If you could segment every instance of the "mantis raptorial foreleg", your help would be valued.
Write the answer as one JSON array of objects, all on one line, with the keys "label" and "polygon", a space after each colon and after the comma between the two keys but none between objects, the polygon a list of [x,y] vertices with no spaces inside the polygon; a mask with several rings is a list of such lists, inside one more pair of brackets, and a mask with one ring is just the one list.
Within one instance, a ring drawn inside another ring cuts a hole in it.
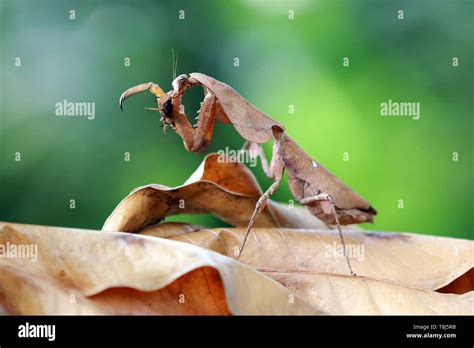
[{"label": "mantis raptorial foreleg", "polygon": [[216,99],[214,95],[210,93],[207,93],[201,106],[196,126],[192,126],[189,122],[187,117],[184,111],[181,107],[181,100],[177,99],[166,101],[161,104],[165,107],[171,103],[169,114],[163,117],[165,122],[174,130],[180,133],[185,147],[188,151],[195,152],[205,152],[209,145],[212,137],[216,115]]},{"label": "mantis raptorial foreleg", "polygon": [[214,128],[216,116],[217,104],[216,98],[212,93],[207,93],[202,104],[199,112],[198,121],[196,128],[192,128],[193,136],[193,140],[192,144],[189,144],[191,151],[205,152],[209,146],[212,136]]}]

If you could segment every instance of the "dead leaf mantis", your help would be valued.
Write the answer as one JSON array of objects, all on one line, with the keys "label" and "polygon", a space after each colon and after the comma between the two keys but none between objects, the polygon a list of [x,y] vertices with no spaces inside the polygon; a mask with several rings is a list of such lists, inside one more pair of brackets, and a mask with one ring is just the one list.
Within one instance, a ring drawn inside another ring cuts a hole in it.
[{"label": "dead leaf mantis", "polygon": [[[245,99],[229,85],[201,73],[192,73],[188,75],[184,74],[175,78],[172,83],[172,90],[166,93],[156,84],[152,82],[141,84],[126,90],[119,98],[120,107],[123,111],[123,101],[134,94],[148,90],[156,96],[158,108],[146,108],[160,112],[164,128],[169,125],[182,139],[186,150],[192,152],[206,152],[212,137],[215,121],[233,125],[236,130],[246,141],[243,148],[261,159],[262,166],[266,176],[273,180],[272,184],[263,194],[258,201],[248,224],[247,231],[237,257],[239,258],[258,213],[263,211],[269,198],[277,189],[281,183],[284,171],[287,170],[289,187],[293,195],[299,203],[307,207],[311,213],[328,224],[336,224],[343,247],[345,258],[351,274],[354,275],[346,250],[343,234],[340,225],[368,222],[373,222],[373,216],[377,214],[370,204],[303,151],[285,132],[284,126],[261,111]],[[186,89],[201,85],[204,90],[204,97],[199,113],[197,124],[192,127],[182,107],[182,99]],[[269,165],[261,145],[273,139],[272,159]]]}]

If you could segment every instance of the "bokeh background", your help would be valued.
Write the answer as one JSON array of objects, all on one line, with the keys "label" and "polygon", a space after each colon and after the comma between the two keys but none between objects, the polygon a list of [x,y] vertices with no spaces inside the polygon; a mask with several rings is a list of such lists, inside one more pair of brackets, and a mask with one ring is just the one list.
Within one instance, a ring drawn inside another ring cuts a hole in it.
[{"label": "bokeh background", "polygon": [[[144,106],[155,106],[150,93],[127,100],[125,113],[118,109],[118,98],[123,90],[138,83],[155,81],[168,91],[172,78],[171,48],[179,53],[178,73],[203,72],[231,85],[250,101],[286,126],[288,132],[306,151],[373,204],[379,212],[375,224],[363,227],[392,231],[406,231],[473,239],[474,214],[473,203],[473,0],[412,0],[406,1],[345,0],[315,1],[231,1],[209,0],[187,1],[66,1],[0,0],[1,105],[0,219],[5,221],[98,229],[119,201],[135,187],[150,183],[159,183],[171,186],[182,184],[201,162],[203,156],[186,152],[179,137],[171,132],[162,133],[158,113],[144,110]],[[421,103],[421,119],[416,121],[403,117],[380,117],[380,103],[389,100]],[[55,104],[64,100],[96,102],[96,118],[55,116]],[[243,141],[231,126],[217,125],[210,151],[226,147],[239,149]],[[169,220],[191,221],[209,226],[226,225],[211,216],[179,216]],[[198,107],[202,92],[190,89],[185,100],[188,116]],[[275,200],[286,201],[292,198],[286,182],[274,196]],[[252,170],[265,188],[270,184],[258,166]],[[76,199],[76,209],[69,209],[69,199]],[[131,152],[131,162],[124,161],[124,152]],[[452,67],[453,56],[459,59],[459,67]],[[398,10],[404,10],[404,20],[397,19]],[[124,66],[124,57],[130,57],[131,67]],[[343,67],[343,57],[349,57],[349,67]],[[180,9],[185,11],[185,20],[178,19]],[[21,152],[21,162],[15,161],[15,152]],[[16,57],[21,57],[21,67],[15,67]],[[239,57],[240,67],[234,67],[234,57]],[[343,161],[343,152],[349,152],[349,161]],[[288,113],[288,105],[294,105],[294,114]],[[453,161],[453,152],[459,153],[459,161]],[[290,10],[294,11],[294,20],[287,18]],[[400,198],[405,202],[402,209],[397,206]],[[75,10],[75,20],[70,19],[70,10]]]}]

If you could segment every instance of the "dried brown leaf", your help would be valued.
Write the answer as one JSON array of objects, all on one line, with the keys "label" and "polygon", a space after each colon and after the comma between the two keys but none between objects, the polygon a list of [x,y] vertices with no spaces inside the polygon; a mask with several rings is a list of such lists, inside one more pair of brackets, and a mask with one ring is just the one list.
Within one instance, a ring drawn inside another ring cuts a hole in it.
[{"label": "dried brown leaf", "polygon": [[[140,187],[132,191],[115,209],[106,221],[102,229],[106,231],[116,231],[135,232],[160,221],[166,217],[179,214],[200,214],[211,213],[234,226],[240,227],[247,226],[256,203],[261,195],[261,190],[252,173],[245,165],[238,163],[219,162],[219,156],[215,153],[207,156],[199,168],[191,176],[184,185],[172,188],[162,185],[154,184]],[[254,226],[258,227],[326,228],[325,224],[311,214],[308,210],[298,207],[289,207],[283,204],[269,201],[267,207],[258,217]]]},{"label": "dried brown leaf", "polygon": [[4,223],[0,223],[0,244],[38,245],[38,261],[14,257],[0,258],[0,311],[11,314],[233,314],[315,314],[323,312],[303,301],[273,280],[223,255],[181,242],[132,234]]},{"label": "dried brown leaf", "polygon": [[[430,290],[437,290],[451,283],[470,271],[474,266],[474,242],[468,240],[403,233],[373,232],[364,232],[345,229],[345,237],[347,250],[355,273],[362,276],[396,282]],[[328,230],[300,230],[272,228],[260,228],[252,231],[239,260],[255,269],[279,270],[298,273],[327,273],[347,275],[347,268],[337,232]],[[234,250],[240,245],[246,230],[235,228],[216,228],[197,231],[172,237],[172,239],[190,243],[220,252],[230,257],[235,257]],[[160,229],[147,229],[144,234],[162,237]]]},{"label": "dried brown leaf", "polygon": [[[11,224],[0,224],[0,243],[38,245],[39,255],[37,262],[16,258],[0,258],[0,308],[4,313],[23,314],[308,314],[324,313],[337,314],[474,314],[474,290],[463,295],[443,294],[419,286],[436,287],[467,267],[472,267],[472,242],[404,234],[400,235],[349,233],[348,243],[365,242],[371,259],[356,264],[359,277],[342,274],[343,262],[338,258],[321,256],[321,247],[338,239],[329,231],[294,231],[286,229],[257,229],[240,258],[254,270],[228,257],[180,241],[198,245],[230,255],[243,236],[243,229],[226,229],[200,230],[180,224],[162,225],[147,229],[147,235],[172,235],[171,240],[143,235]],[[443,263],[454,247],[457,251],[447,265]],[[377,278],[361,273],[365,271],[380,275],[382,269],[385,277]],[[332,265],[335,272],[322,271]],[[425,247],[416,253],[420,244]],[[387,275],[400,280],[388,279]]]},{"label": "dried brown leaf", "polygon": [[[353,247],[363,247],[363,259],[351,258],[352,266],[359,277],[354,277],[347,275],[347,266],[341,254],[329,252],[339,245],[338,235],[334,231],[320,230],[311,230],[268,229],[260,228],[253,231],[239,260],[249,266],[276,280],[300,297],[332,314],[474,314],[474,288],[462,279],[471,272],[474,265],[474,242],[464,240],[400,233],[345,231],[346,241],[349,250]],[[207,229],[173,237],[172,239],[194,244],[235,258],[235,251],[241,245],[245,229]],[[463,295],[443,294],[433,291],[450,283],[450,292],[457,293],[464,289]],[[143,232],[148,235],[161,236],[159,229],[150,229]],[[452,285],[458,279],[462,287],[456,288]]]}]

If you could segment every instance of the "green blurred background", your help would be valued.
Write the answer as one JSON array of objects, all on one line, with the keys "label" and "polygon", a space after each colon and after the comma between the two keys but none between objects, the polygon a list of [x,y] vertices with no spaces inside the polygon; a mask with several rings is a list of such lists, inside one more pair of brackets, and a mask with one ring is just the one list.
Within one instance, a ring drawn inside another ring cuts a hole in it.
[{"label": "green blurred background", "polygon": [[[473,1],[412,0],[408,1],[227,1],[211,0],[189,1],[9,1],[1,0],[1,104],[0,220],[16,222],[99,229],[110,212],[135,187],[150,183],[159,183],[171,186],[182,184],[201,162],[203,156],[186,152],[179,137],[171,132],[162,133],[158,113],[144,110],[145,106],[156,106],[150,93],[127,100],[124,113],[118,107],[118,97],[124,89],[139,83],[155,81],[168,91],[172,78],[171,48],[179,53],[178,73],[202,72],[230,84],[250,101],[286,126],[289,134],[311,155],[369,201],[379,212],[375,224],[364,227],[392,231],[408,231],[473,239],[473,30]],[[380,117],[380,103],[389,100],[421,103],[421,119]],[[64,100],[96,102],[96,118],[55,116],[55,104]],[[239,149],[243,141],[231,126],[217,125],[210,151],[226,147]],[[225,225],[213,216],[176,216],[170,220],[184,220],[211,226]],[[201,99],[200,91],[190,90],[186,99],[188,117]],[[286,182],[274,196],[275,200],[286,201],[292,198]],[[264,188],[270,183],[257,166],[254,172]],[[131,162],[124,162],[124,152],[131,152]],[[69,199],[76,199],[76,209],[69,209]],[[131,58],[131,67],[124,67],[124,57]],[[459,58],[459,67],[452,67],[452,57]],[[349,57],[350,67],[343,67],[343,57]],[[404,20],[397,19],[399,9],[404,10]],[[15,67],[15,57],[21,57],[21,67]],[[180,9],[185,11],[185,20],[178,19]],[[15,161],[15,152],[21,152],[21,162]],[[453,152],[459,153],[459,161],[452,161]],[[239,57],[240,67],[234,67],[234,57]],[[343,152],[349,152],[349,161],[343,161]],[[290,104],[296,109],[293,115],[287,111]],[[70,20],[70,10],[74,10],[77,18]],[[294,11],[294,20],[287,18],[290,10]],[[404,208],[398,208],[399,199],[404,200]]]}]

